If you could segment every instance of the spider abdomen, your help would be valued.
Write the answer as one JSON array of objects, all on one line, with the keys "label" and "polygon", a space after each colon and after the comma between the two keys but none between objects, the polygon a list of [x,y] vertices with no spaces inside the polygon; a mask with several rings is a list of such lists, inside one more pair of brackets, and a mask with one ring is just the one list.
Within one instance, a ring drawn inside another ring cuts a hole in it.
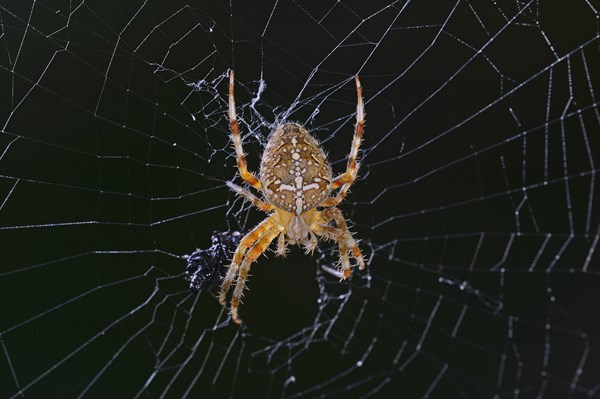
[{"label": "spider abdomen", "polygon": [[281,209],[299,215],[317,206],[327,198],[331,190],[332,170],[325,153],[314,137],[301,125],[297,123],[287,122],[277,127],[271,136],[262,157],[260,171],[260,179],[263,183],[263,192],[267,200]]}]

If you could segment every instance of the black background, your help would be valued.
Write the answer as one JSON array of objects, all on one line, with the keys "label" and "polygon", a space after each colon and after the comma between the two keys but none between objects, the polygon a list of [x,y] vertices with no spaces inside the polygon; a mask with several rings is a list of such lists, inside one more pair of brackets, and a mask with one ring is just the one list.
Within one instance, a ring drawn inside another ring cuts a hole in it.
[{"label": "black background", "polygon": [[[66,2],[3,2],[0,53],[1,102],[0,257],[0,397],[62,397],[161,397],[278,397],[282,396],[323,397],[593,397],[598,395],[598,252],[586,260],[598,241],[597,172],[598,136],[598,25],[586,2],[533,2],[521,12],[514,3],[429,1],[409,3],[357,2],[254,2],[86,2],[79,6]],[[181,276],[186,262],[179,256],[208,245],[213,230],[249,230],[265,216],[242,205],[223,184],[237,173],[226,120],[227,70],[236,69],[236,97],[250,168],[256,171],[269,131],[283,119],[301,121],[323,142],[336,173],[342,173],[352,138],[356,97],[352,76],[360,74],[365,94],[367,118],[361,175],[342,207],[369,261],[368,271],[340,284],[317,267],[335,262],[331,244],[324,243],[312,258],[295,246],[285,260],[270,254],[254,266],[241,314],[247,324],[240,328],[231,324],[212,293],[190,294]],[[261,78],[268,86],[252,109]],[[188,84],[204,81],[195,92]]]}]

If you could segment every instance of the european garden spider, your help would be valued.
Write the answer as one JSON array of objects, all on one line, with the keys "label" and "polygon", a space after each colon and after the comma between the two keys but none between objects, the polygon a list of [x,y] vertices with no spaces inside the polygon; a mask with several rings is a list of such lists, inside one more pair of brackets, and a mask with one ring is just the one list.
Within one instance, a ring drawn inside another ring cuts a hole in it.
[{"label": "european garden spider", "polygon": [[[268,217],[241,239],[220,290],[220,303],[225,306],[227,293],[237,275],[237,280],[231,303],[231,314],[233,321],[239,324],[238,310],[251,264],[266,250],[274,239],[278,237],[278,255],[285,255],[288,244],[302,244],[309,254],[316,248],[318,236],[337,241],[339,246],[340,271],[334,273],[343,280],[351,275],[349,251],[357,261],[361,270],[365,268],[362,254],[351,234],[342,213],[336,206],[344,199],[358,172],[359,164],[356,160],[362,137],[364,122],[364,110],[361,85],[358,76],[355,77],[357,93],[357,119],[354,137],[345,172],[332,179],[332,170],[325,153],[316,140],[301,124],[286,122],[278,126],[271,135],[262,156],[259,179],[248,170],[236,117],[234,94],[234,71],[229,74],[229,116],[232,141],[235,147],[238,169],[243,180],[257,190],[262,191],[265,201],[261,200],[249,191],[231,182],[226,183],[234,192],[247,200],[264,212],[272,211]],[[339,188],[337,195],[331,196],[332,191]],[[329,225],[333,221],[337,227]],[[317,208],[325,208],[320,212]]]}]

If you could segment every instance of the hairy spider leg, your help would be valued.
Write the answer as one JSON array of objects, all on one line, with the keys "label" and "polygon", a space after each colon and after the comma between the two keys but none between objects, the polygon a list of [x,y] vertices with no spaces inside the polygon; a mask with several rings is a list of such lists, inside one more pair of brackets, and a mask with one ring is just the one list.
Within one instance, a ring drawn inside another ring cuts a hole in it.
[{"label": "hairy spider leg", "polygon": [[318,240],[314,233],[312,231],[310,232],[309,233],[310,239],[308,240],[304,243],[305,249],[305,253],[308,254],[312,254],[316,248],[318,244]]},{"label": "hairy spider leg", "polygon": [[279,226],[275,226],[264,233],[264,234],[252,247],[245,255],[242,262],[231,302],[231,308],[230,313],[234,322],[240,325],[242,321],[238,315],[238,308],[246,286],[246,282],[251,264],[255,262],[258,257],[267,250],[270,244],[279,234],[283,228]]},{"label": "hairy spider leg", "polygon": [[239,131],[239,125],[237,121],[234,93],[234,72],[232,69],[229,76],[230,79],[229,84],[229,111],[230,127],[232,135],[232,141],[233,141],[236,153],[238,169],[243,180],[258,190],[261,190],[261,184],[260,182],[253,173],[248,171],[246,160]]},{"label": "hairy spider leg", "polygon": [[341,189],[336,196],[328,198],[319,205],[322,207],[334,207],[341,203],[346,196],[358,173],[360,167],[360,163],[357,163],[353,171],[353,175],[350,182],[344,184]]},{"label": "hairy spider leg", "polygon": [[230,181],[225,184],[233,191],[240,196],[251,202],[255,206],[262,211],[267,212],[272,210],[276,207],[274,205],[267,203],[261,200],[253,194],[247,190],[246,190]]},{"label": "hairy spider leg", "polygon": [[348,160],[346,171],[342,174],[334,179],[332,183],[331,190],[336,189],[345,184],[352,185],[356,177],[357,159],[358,153],[362,139],[364,123],[364,107],[362,93],[362,87],[358,76],[356,76],[355,80],[357,92],[357,105],[355,135],[354,134],[351,150]]},{"label": "hairy spider leg", "polygon": [[278,243],[277,255],[280,256],[286,256],[288,250],[285,239],[285,231],[282,231],[279,236]]},{"label": "hairy spider leg", "polygon": [[226,302],[226,297],[230,287],[237,274],[239,266],[243,259],[246,250],[254,245],[263,235],[267,231],[274,225],[274,217],[270,216],[263,221],[243,237],[236,250],[226,276],[221,286],[220,297],[220,302],[223,306]]},{"label": "hairy spider leg", "polygon": [[324,210],[322,214],[328,221],[332,220],[336,223],[337,227],[348,234],[345,235],[347,242],[348,246],[352,252],[353,257],[355,258],[358,263],[360,271],[365,269],[365,264],[363,256],[361,251],[349,230],[345,219],[340,209],[333,207]]},{"label": "hairy spider leg", "polygon": [[330,226],[323,224],[314,226],[314,230],[316,234],[337,242],[339,247],[340,266],[342,270],[343,274],[340,279],[340,281],[350,277],[351,272],[349,259],[348,252],[348,246],[344,231],[338,228]]}]

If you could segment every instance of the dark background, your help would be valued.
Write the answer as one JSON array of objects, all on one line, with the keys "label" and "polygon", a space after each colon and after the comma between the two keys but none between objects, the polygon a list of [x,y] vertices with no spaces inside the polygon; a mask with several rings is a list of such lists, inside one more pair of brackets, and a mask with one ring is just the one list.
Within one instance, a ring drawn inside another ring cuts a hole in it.
[{"label": "dark background", "polygon": [[[515,2],[316,2],[235,2],[121,1],[36,3],[1,1],[0,6],[0,387],[0,397],[341,397],[598,397],[598,250],[599,227],[597,170],[598,138],[598,24],[586,1]],[[183,279],[184,255],[209,244],[212,231],[249,230],[265,215],[240,203],[224,185],[236,175],[234,154],[228,141],[227,72],[236,69],[236,102],[250,167],[256,171],[269,133],[282,119],[301,121],[324,144],[336,173],[342,173],[352,138],[356,97],[352,76],[360,74],[366,102],[367,119],[360,177],[341,207],[369,260],[368,270],[341,284],[318,267],[336,264],[333,245],[324,242],[312,257],[294,246],[286,260],[268,254],[254,267],[241,311],[245,326],[234,326],[210,291],[192,295]],[[253,106],[262,79],[267,86]]]}]

